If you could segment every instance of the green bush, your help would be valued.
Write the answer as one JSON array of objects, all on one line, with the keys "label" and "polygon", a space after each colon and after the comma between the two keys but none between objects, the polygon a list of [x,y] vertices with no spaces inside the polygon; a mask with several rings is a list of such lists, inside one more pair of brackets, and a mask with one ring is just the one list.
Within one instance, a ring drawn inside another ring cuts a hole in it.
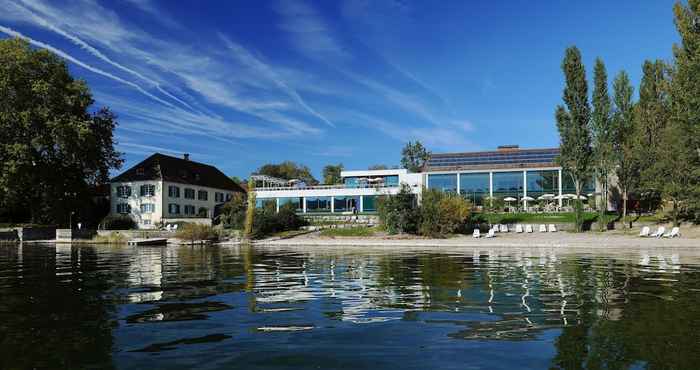
[{"label": "green bush", "polygon": [[266,204],[263,208],[256,209],[253,220],[252,235],[255,238],[261,238],[275,233],[299,229],[299,228],[308,224],[305,220],[296,214],[296,207],[292,204],[286,204],[280,207],[279,212],[276,211],[276,207],[275,203]]},{"label": "green bush", "polygon": [[402,184],[399,192],[395,195],[390,195],[379,197],[377,204],[377,210],[380,221],[383,227],[389,234],[406,233],[417,233],[420,216],[415,196],[408,185]]},{"label": "green bush", "polygon": [[223,205],[221,211],[219,218],[220,223],[224,225],[225,228],[243,229],[244,225],[247,206],[246,194],[242,193],[234,193],[232,199]]},{"label": "green bush", "polygon": [[466,224],[469,220],[471,211],[471,203],[457,194],[448,194],[436,189],[425,189],[423,192],[422,201],[420,207],[420,220],[419,233],[424,236],[435,237],[444,237],[448,235],[464,229]]},{"label": "green bush", "polygon": [[105,217],[101,223],[101,228],[105,230],[130,230],[136,228],[136,224],[134,220],[129,216],[125,216],[120,215],[116,216],[109,216]]},{"label": "green bush", "polygon": [[193,223],[186,223],[179,225],[176,233],[176,237],[183,240],[188,240],[192,242],[202,240],[213,240],[218,238],[218,234],[212,226]]}]

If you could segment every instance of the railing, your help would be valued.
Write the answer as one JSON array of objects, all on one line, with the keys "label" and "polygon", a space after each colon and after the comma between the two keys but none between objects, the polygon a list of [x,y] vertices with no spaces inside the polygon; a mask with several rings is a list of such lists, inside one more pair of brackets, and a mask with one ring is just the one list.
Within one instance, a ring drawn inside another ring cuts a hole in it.
[{"label": "railing", "polygon": [[[399,184],[393,185],[375,185],[363,184],[353,185],[339,184],[337,185],[328,185],[306,186],[301,187],[299,186],[275,187],[269,187],[255,188],[254,191],[277,191],[310,190],[321,190],[344,189],[386,189],[395,188],[399,187]],[[408,185],[414,188],[420,185]]]}]

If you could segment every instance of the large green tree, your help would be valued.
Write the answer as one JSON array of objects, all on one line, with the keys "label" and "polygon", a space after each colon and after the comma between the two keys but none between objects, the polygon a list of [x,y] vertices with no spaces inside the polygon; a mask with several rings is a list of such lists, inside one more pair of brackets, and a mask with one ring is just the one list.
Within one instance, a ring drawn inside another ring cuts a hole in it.
[{"label": "large green tree", "polygon": [[329,185],[340,184],[342,181],[341,173],[344,168],[343,164],[338,164],[336,165],[328,165],[323,168],[322,173],[324,184]]},{"label": "large green tree", "polygon": [[590,178],[592,155],[590,126],[591,110],[588,100],[588,88],[585,70],[582,61],[580,51],[575,46],[567,48],[562,66],[565,77],[565,87],[563,93],[564,105],[557,106],[555,115],[560,136],[560,145],[561,153],[558,159],[566,174],[571,177],[577,195],[575,218],[577,231],[582,231],[582,209],[580,199],[582,188],[586,180]]},{"label": "large green tree", "polygon": [[412,172],[420,172],[430,158],[431,154],[422,144],[420,141],[411,142],[409,141],[402,150],[402,154],[401,165],[409,171]]},{"label": "large green tree", "polygon": [[49,51],[32,49],[26,41],[18,39],[0,40],[0,208],[7,213],[3,216],[13,221],[26,221],[49,223],[65,223],[71,212],[78,212],[90,199],[91,188],[108,181],[109,171],[120,167],[122,163],[121,154],[114,149],[113,131],[116,125],[115,116],[107,107],[92,112],[93,98],[85,81],[74,79],[70,74],[65,62]]},{"label": "large green tree", "polygon": [[278,164],[266,164],[262,166],[257,170],[257,174],[270,176],[288,180],[296,179],[304,181],[307,185],[316,185],[319,183],[312,174],[309,167],[290,161],[285,161]]},{"label": "large green tree", "polygon": [[593,148],[593,158],[594,168],[597,179],[601,186],[602,190],[599,199],[599,228],[602,232],[606,227],[606,215],[608,200],[608,180],[614,164],[614,156],[612,134],[612,120],[611,115],[612,105],[608,90],[607,74],[605,66],[601,59],[597,58],[595,63],[594,72],[594,88],[592,100],[593,106],[593,111],[591,123],[591,128]]},{"label": "large green tree", "polygon": [[618,186],[622,199],[622,213],[623,225],[626,225],[627,205],[629,198],[629,194],[637,187],[639,180],[640,167],[636,155],[634,113],[634,104],[632,99],[633,89],[628,76],[623,70],[616,77],[613,84],[615,106],[613,114],[613,137],[615,156],[615,164]]},{"label": "large green tree", "polygon": [[678,152],[677,162],[688,161],[689,168],[685,175],[689,177],[685,183],[689,184],[685,192],[693,195],[691,200],[695,207],[696,218],[700,218],[700,60],[700,0],[688,0],[685,4],[681,2],[676,3],[674,7],[675,23],[680,36],[680,43],[674,46],[674,56],[675,62],[670,89],[671,101],[671,111],[670,124],[676,126],[666,132],[672,134],[681,136],[669,141],[676,141],[676,145],[673,149]]}]

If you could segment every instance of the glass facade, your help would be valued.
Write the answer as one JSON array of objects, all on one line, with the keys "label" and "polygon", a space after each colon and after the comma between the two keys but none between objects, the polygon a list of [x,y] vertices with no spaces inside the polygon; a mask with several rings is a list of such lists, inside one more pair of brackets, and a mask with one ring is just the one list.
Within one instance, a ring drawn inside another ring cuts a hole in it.
[{"label": "glass facade", "polygon": [[524,175],[522,171],[516,172],[493,172],[493,196],[497,198],[514,197],[512,198],[520,199],[524,194]]},{"label": "glass facade", "polygon": [[527,171],[527,195],[536,199],[540,196],[547,194],[558,195],[558,170],[547,170],[545,171]]},{"label": "glass facade", "polygon": [[437,189],[441,190],[445,192],[457,193],[457,174],[428,174],[428,188],[433,189]]},{"label": "glass facade", "polygon": [[355,187],[380,185],[392,187],[399,186],[399,175],[390,175],[388,176],[378,176],[374,177],[370,176],[371,179],[380,178],[384,180],[381,182],[367,182],[368,177],[346,177],[343,179],[346,187],[355,188]]},{"label": "glass facade", "polygon": [[433,154],[428,162],[428,167],[434,168],[439,167],[470,166],[492,166],[515,165],[526,164],[530,165],[537,164],[549,164],[554,163],[556,158],[560,152],[559,148],[553,148],[549,149],[524,149],[483,152],[460,153],[440,154]]},{"label": "glass facade", "polygon": [[296,212],[303,212],[303,198],[301,197],[288,197],[286,198],[278,198],[280,208],[285,205],[288,204],[293,204],[296,210]]},{"label": "glass facade", "polygon": [[354,210],[359,210],[359,196],[337,196],[333,198],[334,206],[334,212],[350,212]]},{"label": "glass facade", "polygon": [[[572,177],[565,172],[563,172],[562,177],[562,194],[575,194],[575,188],[574,183]],[[587,196],[589,194],[595,192],[595,179],[590,179],[585,182],[583,186],[581,191],[581,195]]]},{"label": "glass facade", "polygon": [[460,194],[473,203],[471,204],[479,205],[483,205],[483,198],[489,196],[489,185],[490,187],[489,173],[462,173],[460,176]]},{"label": "glass facade", "polygon": [[256,208],[273,207],[276,209],[276,199],[274,198],[257,198],[256,201]]},{"label": "glass facade", "polygon": [[306,197],[306,208],[308,213],[319,212],[331,212],[331,197]]},{"label": "glass facade", "polygon": [[363,208],[363,212],[373,212],[377,210],[377,196],[362,196]]}]

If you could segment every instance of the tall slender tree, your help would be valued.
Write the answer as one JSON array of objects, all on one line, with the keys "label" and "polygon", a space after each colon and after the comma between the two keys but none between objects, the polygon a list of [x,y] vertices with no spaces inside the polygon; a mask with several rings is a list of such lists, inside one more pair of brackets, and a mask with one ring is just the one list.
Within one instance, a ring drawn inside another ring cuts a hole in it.
[{"label": "tall slender tree", "polygon": [[588,88],[585,71],[579,49],[574,46],[567,48],[562,66],[565,77],[565,87],[563,93],[564,105],[557,106],[555,115],[560,136],[560,143],[561,153],[558,160],[564,171],[573,181],[577,198],[575,202],[576,206],[575,218],[577,231],[582,231],[582,208],[580,199],[582,187],[586,180],[590,178],[592,153],[590,128],[591,110],[588,100]]},{"label": "tall slender tree", "polygon": [[613,147],[616,154],[615,159],[616,172],[618,184],[622,198],[622,215],[623,225],[626,225],[628,199],[631,191],[636,188],[639,181],[639,166],[636,160],[636,147],[634,137],[635,128],[634,121],[634,104],[632,100],[633,90],[628,75],[623,70],[616,77],[613,83],[614,97],[615,106],[613,116]]},{"label": "tall slender tree", "polygon": [[595,62],[594,73],[594,88],[592,101],[593,105],[593,111],[591,123],[594,169],[598,182],[601,187],[601,191],[598,204],[599,214],[598,220],[600,231],[607,229],[606,215],[608,200],[608,179],[614,163],[612,134],[611,101],[608,91],[607,73],[603,61],[598,57]]},{"label": "tall slender tree", "polygon": [[700,220],[700,0],[688,0],[687,3],[677,2],[674,7],[675,23],[680,36],[680,44],[674,45],[674,58],[675,62],[670,89],[671,101],[671,115],[670,124],[676,126],[667,133],[676,133],[682,137],[676,139],[678,143],[674,150],[683,151],[679,158],[690,162],[690,170],[685,175],[690,177],[687,182],[688,186],[684,191],[693,195],[691,200],[694,205],[696,220]]}]

